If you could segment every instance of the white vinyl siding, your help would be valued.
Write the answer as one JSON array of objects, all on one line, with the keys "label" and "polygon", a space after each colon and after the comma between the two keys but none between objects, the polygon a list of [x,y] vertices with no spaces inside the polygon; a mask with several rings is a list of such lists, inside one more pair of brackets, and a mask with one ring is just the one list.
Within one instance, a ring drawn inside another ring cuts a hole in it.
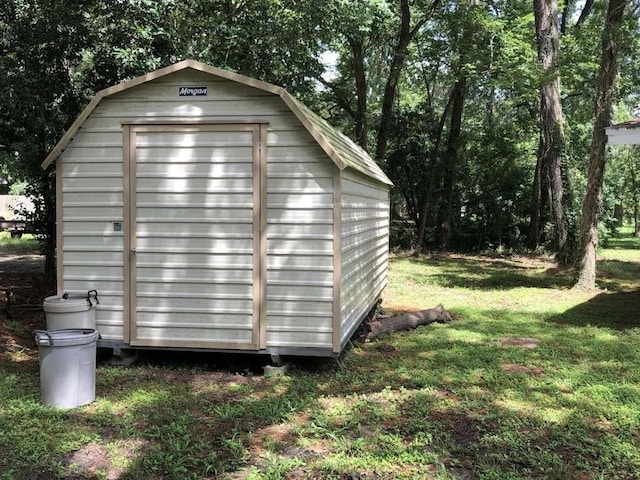
[{"label": "white vinyl siding", "polygon": [[[105,339],[123,340],[123,242],[122,233],[113,233],[113,222],[124,221],[122,123],[143,119],[172,122],[255,122],[268,123],[267,262],[267,344],[274,346],[303,346],[331,348],[332,296],[332,163],[280,98],[276,95],[196,71],[180,71],[104,98],[84,123],[61,157],[59,165],[63,173],[64,290],[81,291],[93,288],[106,295],[98,310],[98,327]],[[235,270],[249,274],[247,264],[253,252],[247,236],[253,230],[250,219],[238,220],[238,214],[251,207],[251,164],[236,164],[232,172],[224,165],[242,158],[246,154],[232,142],[216,137],[215,148],[181,134],[165,134],[148,146],[153,152],[153,162],[138,160],[137,203],[141,209],[138,222],[160,218],[161,222],[146,222],[143,230],[138,228],[138,249],[147,251],[137,259],[138,274],[145,278],[157,274],[157,261],[167,264],[167,271],[214,265],[228,276]],[[188,303],[187,290],[199,284],[182,282],[141,282],[138,286],[138,307],[142,309],[165,308],[166,299],[152,306],[153,294],[162,295],[173,285],[177,294]],[[171,315],[140,311],[137,316],[141,336],[176,336],[168,328]],[[177,97],[179,86],[208,86],[208,95],[201,97]],[[202,312],[184,311],[181,315],[189,325],[199,325],[204,321]],[[210,295],[238,298],[237,285],[227,285],[224,290]],[[197,176],[206,172],[207,177],[190,182],[190,194],[181,192],[186,176]],[[216,211],[217,221],[224,228],[211,228],[202,221]],[[220,330],[235,341],[247,338],[251,331],[239,329],[239,336]],[[168,161],[176,155],[180,157],[179,169]],[[109,268],[118,267],[120,272],[100,270],[105,263]],[[246,312],[245,304],[233,306],[236,312]],[[190,235],[196,235],[203,240],[194,246]],[[164,324],[154,332],[153,318]],[[145,138],[139,134],[138,145],[145,148]],[[208,304],[218,299],[202,298]],[[207,156],[208,165],[202,162],[203,155]],[[301,281],[307,278],[308,288]]]},{"label": "white vinyl siding", "polygon": [[[283,128],[298,128],[298,123],[279,98],[268,93],[228,81],[217,82],[211,75],[191,71],[177,73],[103,99],[86,121],[63,153],[57,165],[57,175],[62,175],[63,210],[62,215],[63,248],[63,291],[78,293],[91,289],[98,289],[101,302],[97,310],[97,326],[104,340],[123,340],[124,294],[123,232],[113,232],[113,222],[124,222],[123,143],[122,124],[133,119],[149,118],[170,121],[193,119],[197,121],[245,121],[247,115],[261,118]],[[214,262],[232,269],[240,268],[238,260],[223,254],[215,256],[201,252],[220,245],[216,244],[182,255],[192,233],[216,241],[251,234],[251,223],[234,223],[237,209],[252,208],[251,196],[246,203],[246,192],[251,190],[251,180],[244,178],[252,170],[242,166],[234,173],[241,177],[231,178],[233,194],[226,180],[215,178],[226,161],[234,161],[245,152],[223,142],[207,160],[212,163],[211,167],[199,162],[208,145],[195,146],[186,136],[177,142],[176,134],[164,136],[153,156],[158,163],[141,163],[141,173],[149,175],[139,185],[138,202],[145,210],[144,215],[158,217],[162,222],[147,224],[144,236],[154,231],[158,236],[140,238],[144,247],[152,250],[170,239],[161,236],[169,231],[175,234],[169,263],[177,269]],[[199,175],[206,169],[211,178],[199,182],[200,192],[186,195],[179,190],[185,177],[171,178],[173,167],[167,161],[181,149],[185,154],[181,156],[180,174]],[[211,229],[202,225],[202,216],[216,208],[226,208],[228,213],[224,229]],[[205,97],[177,97],[177,87],[197,84],[209,86],[209,95]],[[141,265],[145,272],[159,257],[149,252]],[[144,190],[165,175],[169,176],[157,192]],[[187,203],[199,203],[205,208],[199,213],[189,210]],[[161,295],[164,291],[164,283],[154,286]],[[162,202],[173,205],[170,211],[160,206]],[[210,187],[223,187],[212,192]],[[152,334],[149,329],[141,334]],[[248,256],[253,255],[250,246]]]},{"label": "white vinyl siding", "polygon": [[345,342],[372,307],[386,285],[389,242],[389,187],[373,180],[349,168],[342,172],[341,229],[341,343]]},{"label": "white vinyl siding", "polygon": [[62,209],[63,225],[58,225],[63,231],[63,272],[59,272],[62,276],[63,290],[75,294],[81,294],[93,289],[98,290],[100,302],[96,314],[97,327],[104,339],[121,339],[123,335],[124,300],[123,233],[114,231],[113,222],[123,222],[122,133],[115,133],[113,142],[119,142],[117,147],[104,149],[104,162],[96,162],[96,153],[91,148],[71,146],[65,153],[64,161],[58,163],[57,175],[62,176]]},{"label": "white vinyl siding", "polygon": [[[254,338],[253,319],[253,136],[258,131],[154,131],[136,132],[135,165],[135,270],[136,326],[134,338],[138,345],[151,344],[177,346],[184,342],[199,344],[251,344]],[[232,158],[225,158],[218,146],[224,151],[234,151]],[[229,262],[233,268],[224,267]]]},{"label": "white vinyl siding", "polygon": [[[306,110],[298,110],[287,94],[273,93],[189,67],[102,97],[86,119],[69,134],[56,165],[62,192],[60,228],[62,235],[62,290],[77,294],[96,288],[101,301],[97,311],[98,328],[104,340],[121,342],[132,333],[132,340],[159,346],[214,345],[232,348],[255,341],[256,307],[261,313],[261,344],[273,351],[302,350],[321,355],[334,352],[334,281],[340,280],[341,337],[343,344],[385,285],[388,242],[388,186],[358,172],[378,169],[362,167],[363,158],[351,159],[341,178],[341,279],[334,279],[334,190],[334,167],[345,168],[333,154],[352,149],[352,144],[323,124],[318,132],[310,132]],[[261,143],[266,206],[255,212],[255,171],[252,160],[255,136],[266,125],[267,134]],[[164,123],[184,126],[210,124],[256,126],[253,132],[228,131],[224,132],[147,131]],[[135,171],[124,173],[123,124],[135,132]],[[124,231],[115,231],[114,222],[122,224],[129,215],[136,226],[133,240],[138,253],[134,262],[125,250]],[[263,255],[255,246],[256,212],[265,220],[263,266],[256,271],[257,255]],[[178,97],[178,87],[208,87],[208,96]],[[135,311],[129,312],[123,288],[131,280]],[[129,209],[125,182],[131,173],[134,189],[130,193],[137,209]],[[136,332],[124,332],[127,311],[136,326]],[[265,288],[256,290],[255,280],[263,281]],[[131,261],[132,279],[124,268]],[[253,298],[259,290],[267,296]]]},{"label": "white vinyl siding", "polygon": [[333,272],[333,166],[331,161],[305,130],[268,135],[267,202],[267,347],[318,348],[329,350],[332,344]]}]

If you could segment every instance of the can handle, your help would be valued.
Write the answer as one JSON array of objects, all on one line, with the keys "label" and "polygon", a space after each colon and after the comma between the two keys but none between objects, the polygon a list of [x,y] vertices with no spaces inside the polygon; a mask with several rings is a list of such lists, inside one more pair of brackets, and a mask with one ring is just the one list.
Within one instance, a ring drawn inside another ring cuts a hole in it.
[{"label": "can handle", "polygon": [[[36,342],[38,345],[53,346],[54,343],[52,338],[48,331],[38,330],[34,331],[36,338]],[[45,339],[40,336],[42,335],[48,337]]]},{"label": "can handle", "polygon": [[[97,290],[89,290],[87,293],[87,301],[89,306],[92,307],[99,304],[100,302],[98,298],[98,294]],[[95,301],[95,305],[92,301],[92,292],[93,294],[93,298]]]}]

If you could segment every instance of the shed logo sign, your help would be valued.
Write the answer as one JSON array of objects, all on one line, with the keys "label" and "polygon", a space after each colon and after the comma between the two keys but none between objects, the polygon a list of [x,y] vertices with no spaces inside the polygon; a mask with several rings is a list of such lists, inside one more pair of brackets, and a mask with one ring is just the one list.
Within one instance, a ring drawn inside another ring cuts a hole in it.
[{"label": "shed logo sign", "polygon": [[183,97],[184,96],[208,96],[208,87],[179,87],[178,92],[179,96]]}]

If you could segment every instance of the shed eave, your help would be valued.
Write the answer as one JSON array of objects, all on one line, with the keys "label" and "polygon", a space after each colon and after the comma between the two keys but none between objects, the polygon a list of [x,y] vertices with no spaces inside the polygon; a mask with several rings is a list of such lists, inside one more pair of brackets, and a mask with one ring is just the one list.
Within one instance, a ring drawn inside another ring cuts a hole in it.
[{"label": "shed eave", "polygon": [[285,103],[316,141],[341,171],[345,169],[348,165],[344,161],[337,152],[319,131],[310,121],[309,117],[302,111],[297,102],[290,93],[285,90],[284,89],[280,96]]}]

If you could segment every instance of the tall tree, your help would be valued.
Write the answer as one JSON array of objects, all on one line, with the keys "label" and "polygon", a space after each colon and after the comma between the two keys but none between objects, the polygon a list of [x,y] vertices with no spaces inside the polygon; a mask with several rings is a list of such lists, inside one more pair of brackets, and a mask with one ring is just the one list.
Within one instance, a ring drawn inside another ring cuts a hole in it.
[{"label": "tall tree", "polygon": [[[531,41],[533,22],[529,0],[515,4],[511,1],[471,6],[450,3],[424,26],[414,43],[407,60],[391,135],[386,170],[396,185],[397,216],[406,216],[410,221],[399,238],[405,246],[412,242],[422,247],[462,248],[484,248],[502,243],[514,245],[519,241],[527,200],[527,189],[537,96],[530,93],[535,86],[536,53]],[[411,227],[416,235],[409,240],[406,236]],[[518,125],[518,141],[513,134],[513,125]]]},{"label": "tall tree", "polygon": [[[542,69],[542,84],[540,88],[540,133],[533,192],[533,205],[530,225],[529,242],[532,248],[537,248],[542,230],[540,220],[543,216],[543,211],[547,205],[541,201],[546,198],[550,203],[550,211],[554,226],[554,238],[559,260],[563,263],[568,263],[572,256],[567,222],[565,213],[562,157],[564,146],[563,114],[560,96],[560,80],[558,64],[560,45],[560,31],[557,0],[533,0],[534,9],[536,40],[539,61]],[[542,191],[548,188],[548,196]]]},{"label": "tall tree", "polygon": [[[454,196],[462,131],[463,115],[467,90],[469,71],[475,69],[469,65],[473,60],[474,43],[478,38],[477,32],[485,26],[484,15],[480,14],[478,4],[472,1],[470,9],[459,4],[457,14],[452,16],[452,35],[455,51],[452,62],[452,68],[454,72],[454,82],[451,92],[451,113],[446,147],[443,157],[443,181],[438,216],[438,222],[436,230],[436,239],[438,247],[444,249],[450,249],[453,230]],[[455,20],[457,16],[459,20]]]},{"label": "tall tree", "polygon": [[452,102],[450,124],[445,156],[443,187],[437,232],[437,242],[439,247],[445,249],[449,249],[451,245],[454,190],[455,179],[458,153],[460,145],[461,128],[467,79],[462,67],[458,73],[457,79],[453,87],[451,96]]},{"label": "tall tree", "polygon": [[602,50],[600,68],[598,77],[595,108],[595,122],[593,130],[589,160],[587,188],[582,207],[582,216],[580,230],[580,246],[577,282],[577,287],[594,290],[596,277],[596,254],[598,242],[598,233],[597,229],[600,210],[600,205],[606,161],[606,140],[605,129],[610,123],[615,80],[618,72],[618,59],[619,41],[618,34],[623,20],[625,8],[630,0],[609,0],[602,36]]},{"label": "tall tree", "polygon": [[67,0],[52,2],[48,0],[4,0],[0,5],[0,86],[4,94],[0,97],[0,144],[3,145],[14,178],[27,182],[26,193],[37,207],[28,217],[40,234],[41,245],[45,256],[45,278],[49,285],[53,285],[55,270],[55,188],[52,169],[43,173],[40,164],[61,136],[64,130],[80,111],[82,100],[74,75],[74,67],[80,59],[82,50],[87,44],[88,33],[84,25],[85,16],[78,2]]},{"label": "tall tree", "polygon": [[390,12],[379,4],[368,0],[359,2],[357,8],[345,8],[344,0],[335,0],[324,5],[327,21],[322,25],[328,48],[340,54],[335,79],[325,78],[325,72],[318,72],[316,78],[330,93],[332,101],[349,116],[349,123],[353,124],[355,140],[367,152],[369,147],[369,120],[368,115],[369,95],[369,76],[372,72],[367,68],[373,51],[381,42],[385,25]]},{"label": "tall tree", "polygon": [[409,46],[422,26],[426,23],[430,16],[439,6],[441,0],[435,0],[412,27],[411,22],[412,15],[408,0],[400,0],[400,19],[397,39],[390,65],[382,102],[380,121],[378,130],[375,157],[378,162],[384,160],[388,142],[394,104],[401,73],[405,63]]}]

